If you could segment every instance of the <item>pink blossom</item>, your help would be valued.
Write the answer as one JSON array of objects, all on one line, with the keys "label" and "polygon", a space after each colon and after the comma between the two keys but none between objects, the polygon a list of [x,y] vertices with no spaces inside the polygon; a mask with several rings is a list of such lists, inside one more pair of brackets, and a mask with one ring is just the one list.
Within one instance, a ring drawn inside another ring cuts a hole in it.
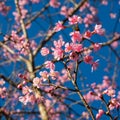
[{"label": "pink blossom", "polygon": [[3,15],[7,15],[7,14],[10,10],[11,8],[10,7],[5,5],[5,2],[1,2],[0,0],[0,13]]},{"label": "pink blossom", "polygon": [[27,105],[28,101],[28,98],[27,100],[25,96],[20,96],[19,99],[19,101],[23,103],[25,105]]},{"label": "pink blossom", "polygon": [[2,79],[0,79],[0,84],[2,87],[5,83],[6,82]]},{"label": "pink blossom", "polygon": [[102,46],[98,43],[94,43],[96,44],[93,44],[93,47],[94,51],[98,51],[101,47]]},{"label": "pink blossom", "polygon": [[75,63],[71,62],[67,65],[67,67],[69,70],[73,70],[74,68],[74,64]]},{"label": "pink blossom", "polygon": [[46,98],[45,103],[46,108],[49,108],[51,105],[51,100],[47,99]]},{"label": "pink blossom", "polygon": [[25,95],[32,92],[32,90],[27,86],[23,86],[22,89],[22,93]]},{"label": "pink blossom", "polygon": [[58,8],[60,6],[60,2],[57,1],[59,0],[50,0],[50,6],[55,7],[53,8]]},{"label": "pink blossom", "polygon": [[91,55],[90,54],[92,51],[91,50],[86,48],[87,47],[84,47],[84,51],[83,52],[85,56],[87,55]]},{"label": "pink blossom", "polygon": [[48,79],[49,75],[47,71],[42,71],[39,73],[43,80],[44,81],[46,81]]},{"label": "pink blossom", "polygon": [[90,5],[88,2],[85,2],[80,8],[80,12],[81,12],[85,9],[91,6]]},{"label": "pink blossom", "polygon": [[72,13],[73,9],[72,7],[70,8],[65,7],[67,6],[62,6],[61,9],[60,14],[66,16],[67,17]]},{"label": "pink blossom", "polygon": [[82,18],[76,15],[72,15],[74,16],[68,18],[70,26],[71,25],[81,23],[82,23]]},{"label": "pink blossom", "polygon": [[13,14],[15,17],[16,22],[19,23],[20,19],[20,18],[24,19],[26,16],[28,12],[28,10],[23,8],[22,6],[21,9],[21,16],[20,16],[18,12],[13,12]]},{"label": "pink blossom", "polygon": [[52,70],[56,69],[55,68],[55,66],[53,62],[51,61],[46,61],[45,64],[45,68]]},{"label": "pink blossom", "polygon": [[104,35],[105,31],[102,27],[102,25],[95,25],[94,32],[100,35]]},{"label": "pink blossom", "polygon": [[70,52],[72,49],[72,45],[68,43],[66,43],[65,46],[65,52]]},{"label": "pink blossom", "polygon": [[33,40],[30,41],[30,46],[32,50],[35,50],[37,46],[36,42]]},{"label": "pink blossom", "polygon": [[32,3],[39,3],[41,1],[39,0],[31,0]]},{"label": "pink blossom", "polygon": [[41,83],[41,79],[37,77],[36,76],[33,80],[33,86],[37,87],[38,88],[39,88]]},{"label": "pink blossom", "polygon": [[41,50],[41,55],[44,56],[48,55],[49,53],[49,49],[45,47],[44,46]]},{"label": "pink blossom", "polygon": [[81,44],[73,43],[72,46],[73,51],[75,52],[79,52],[83,50],[83,45]]},{"label": "pink blossom", "polygon": [[70,53],[69,59],[70,58],[72,60],[77,61],[79,58],[78,54],[74,52]]},{"label": "pink blossom", "polygon": [[82,118],[85,118],[87,120],[89,119],[89,113],[87,112],[82,112]]},{"label": "pink blossom", "polygon": [[89,55],[86,55],[83,60],[84,60],[85,63],[90,64],[92,63],[93,59],[93,57]]},{"label": "pink blossom", "polygon": [[114,41],[111,45],[113,48],[117,48],[119,44],[118,41]]},{"label": "pink blossom", "polygon": [[56,24],[56,26],[54,28],[55,31],[57,32],[65,28],[65,25],[64,27],[61,21],[58,21]]},{"label": "pink blossom", "polygon": [[116,18],[116,14],[114,13],[110,13],[110,15],[111,19],[115,19]]},{"label": "pink blossom", "polygon": [[87,27],[91,24],[93,23],[93,17],[94,19],[93,15],[89,14],[87,14],[83,21],[85,23],[85,27]]},{"label": "pink blossom", "polygon": [[59,39],[58,41],[54,41],[54,44],[55,48],[61,48],[65,43],[63,40],[63,38],[60,34]]},{"label": "pink blossom", "polygon": [[67,12],[68,8],[66,6],[62,6],[61,9],[60,14],[63,15],[68,16],[68,10]]},{"label": "pink blossom", "polygon": [[92,14],[92,15],[96,15],[98,11],[97,10],[95,7],[91,6],[90,9],[90,10]]},{"label": "pink blossom", "polygon": [[88,29],[88,32],[87,30],[83,36],[84,38],[89,39],[90,39],[92,35],[92,31],[91,33]]},{"label": "pink blossom", "polygon": [[28,4],[30,2],[27,0],[20,0],[19,3],[20,6],[24,6]]},{"label": "pink blossom", "polygon": [[7,91],[6,87],[2,87],[2,89],[0,86],[0,98],[4,99],[5,98],[7,94]]},{"label": "pink blossom", "polygon": [[52,54],[53,54],[55,59],[59,60],[63,58],[64,52],[61,48],[50,48],[54,51],[53,52]]},{"label": "pink blossom", "polygon": [[112,98],[110,102],[109,108],[111,109],[109,110],[113,110],[115,107],[116,109],[120,108],[120,103],[119,99],[115,98]]},{"label": "pink blossom", "polygon": [[96,120],[99,120],[104,113],[105,112],[101,109],[100,108],[97,115],[96,113]]},{"label": "pink blossom", "polygon": [[59,76],[59,72],[52,70],[51,69],[50,74],[51,78],[54,80]]},{"label": "pink blossom", "polygon": [[32,94],[28,96],[29,101],[27,101],[33,105],[37,102],[36,101],[35,95]]},{"label": "pink blossom", "polygon": [[104,76],[103,78],[103,82],[101,87],[104,89],[104,88],[108,88],[110,85],[110,81],[108,76]]},{"label": "pink blossom", "polygon": [[115,90],[111,87],[107,88],[109,89],[104,90],[103,94],[106,94],[111,97],[115,97]]},{"label": "pink blossom", "polygon": [[73,42],[74,44],[76,41],[81,42],[82,40],[82,36],[79,31],[73,31],[75,32],[71,32],[70,35]]},{"label": "pink blossom", "polygon": [[98,64],[99,60],[99,59],[94,62],[92,62],[92,66],[91,70],[92,72],[98,68],[99,62]]},{"label": "pink blossom", "polygon": [[102,4],[104,5],[108,5],[108,1],[106,0],[102,0]]}]

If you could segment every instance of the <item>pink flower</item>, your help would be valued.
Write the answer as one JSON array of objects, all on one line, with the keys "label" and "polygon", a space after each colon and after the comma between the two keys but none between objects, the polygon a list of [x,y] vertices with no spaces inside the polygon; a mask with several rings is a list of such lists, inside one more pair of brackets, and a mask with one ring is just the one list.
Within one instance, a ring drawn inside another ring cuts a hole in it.
[{"label": "pink flower", "polygon": [[83,21],[85,23],[85,27],[87,27],[91,24],[93,23],[93,15],[89,14],[87,14]]},{"label": "pink flower", "polygon": [[39,0],[31,0],[32,3],[39,3],[41,1]]},{"label": "pink flower", "polygon": [[72,7],[70,8],[65,7],[67,6],[62,6],[61,9],[60,14],[66,16],[66,17],[72,13],[73,9]]},{"label": "pink flower", "polygon": [[91,33],[88,29],[88,32],[87,30],[83,36],[84,38],[89,39],[90,39],[91,35],[92,37],[92,31]]},{"label": "pink flower", "polygon": [[27,105],[28,101],[28,98],[27,100],[25,96],[20,96],[19,99],[19,101],[23,103],[25,105]]},{"label": "pink flower", "polygon": [[83,48],[82,44],[74,44],[73,42],[72,47],[73,51],[75,52],[79,52],[83,50]]},{"label": "pink flower", "polygon": [[99,65],[98,60],[99,62],[99,59],[97,60],[96,61],[92,63],[92,67],[91,70],[92,72],[97,69],[98,65]]},{"label": "pink flower", "polygon": [[49,53],[49,49],[45,47],[44,46],[41,50],[41,55],[44,56],[48,55]]},{"label": "pink flower", "polygon": [[76,15],[72,15],[74,16],[68,18],[70,26],[71,25],[81,23],[82,23],[82,18]]},{"label": "pink flower", "polygon": [[53,62],[51,61],[46,61],[45,64],[45,68],[52,70],[56,69],[55,68],[55,66]]},{"label": "pink flower", "polygon": [[36,88],[40,88],[41,80],[40,78],[36,77],[33,79],[33,86],[38,87]]},{"label": "pink flower", "polygon": [[85,2],[80,8],[80,12],[81,12],[85,9],[91,6],[90,5],[88,2]]},{"label": "pink flower", "polygon": [[102,27],[102,25],[95,25],[94,32],[95,33],[99,34],[100,35],[104,35],[105,31]]},{"label": "pink flower", "polygon": [[98,43],[94,43],[96,44],[93,44],[93,47],[94,51],[98,51],[101,47],[102,46]]},{"label": "pink flower", "polygon": [[70,53],[70,56],[69,56],[71,60],[77,61],[79,58],[78,54],[74,52]]},{"label": "pink flower", "polygon": [[63,58],[64,52],[61,48],[50,48],[54,51],[53,52],[52,54],[53,54],[55,59],[59,60]]},{"label": "pink flower", "polygon": [[109,108],[111,109],[109,110],[113,110],[115,107],[116,109],[120,108],[120,103],[119,99],[115,98],[112,98],[110,102]]},{"label": "pink flower", "polygon": [[50,6],[55,7],[53,8],[58,8],[60,6],[60,2],[59,2],[56,0],[50,0]]},{"label": "pink flower", "polygon": [[89,113],[87,112],[82,112],[82,118],[85,118],[87,120],[89,119]]},{"label": "pink flower", "polygon": [[0,79],[0,84],[2,87],[5,83],[6,82],[2,79]]},{"label": "pink flower", "polygon": [[111,97],[115,97],[115,90],[111,87],[110,87],[104,91],[103,94],[106,94]]},{"label": "pink flower", "polygon": [[105,112],[101,109],[100,108],[97,115],[96,113],[96,120],[99,120],[104,113]]},{"label": "pink flower", "polygon": [[0,1],[0,13],[3,15],[7,15],[7,14],[11,8],[10,7],[5,5],[5,1],[1,2],[3,1]]},{"label": "pink flower", "polygon": [[48,79],[49,75],[47,71],[42,71],[39,73],[43,80],[44,81],[46,81]]},{"label": "pink flower", "polygon": [[108,5],[108,1],[106,0],[102,0],[102,4],[104,5]]},{"label": "pink flower", "polygon": [[30,42],[30,47],[33,49],[31,50],[35,50],[37,46],[36,42],[33,40],[31,41]]},{"label": "pink flower", "polygon": [[59,76],[59,72],[52,70],[51,69],[50,74],[51,78],[54,80]]},{"label": "pink flower", "polygon": [[65,52],[70,52],[72,49],[72,45],[68,43],[66,43],[65,46]]},{"label": "pink flower", "polygon": [[54,29],[56,32],[57,32],[65,28],[65,25],[64,27],[61,21],[58,21],[56,24],[56,25]]},{"label": "pink flower", "polygon": [[71,32],[70,35],[73,42],[74,44],[76,41],[81,42],[82,38],[82,36],[79,31],[73,31],[75,32]]},{"label": "pink flower", "polygon": [[110,13],[110,15],[111,19],[115,19],[116,17],[116,13]]},{"label": "pink flower", "polygon": [[89,55],[86,55],[83,60],[84,60],[85,63],[90,64],[92,63],[93,59],[93,57]]},{"label": "pink flower", "polygon": [[114,41],[111,45],[113,48],[117,48],[119,44],[118,41]]},{"label": "pink flower", "polygon": [[55,48],[61,48],[65,43],[63,40],[62,36],[60,34],[59,39],[58,41],[54,41],[54,44]]},{"label": "pink flower", "polygon": [[27,86],[23,86],[22,89],[22,93],[25,95],[32,92],[32,90]]},{"label": "pink flower", "polygon": [[90,9],[90,10],[92,14],[92,15],[96,15],[98,11],[97,10],[95,7],[91,6]]}]

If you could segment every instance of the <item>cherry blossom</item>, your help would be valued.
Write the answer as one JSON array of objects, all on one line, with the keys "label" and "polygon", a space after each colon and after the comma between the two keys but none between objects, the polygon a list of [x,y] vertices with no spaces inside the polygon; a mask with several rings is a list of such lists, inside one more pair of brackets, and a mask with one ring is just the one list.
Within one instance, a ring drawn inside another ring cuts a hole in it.
[{"label": "cherry blossom", "polygon": [[104,35],[105,31],[102,27],[102,25],[95,25],[94,32],[100,35]]},{"label": "cherry blossom", "polygon": [[90,39],[92,35],[92,31],[91,33],[89,30],[85,32],[83,36],[84,38],[89,39]]},{"label": "cherry blossom", "polygon": [[47,71],[40,71],[40,73],[39,73],[43,80],[44,81],[46,81],[48,79],[49,75]]},{"label": "cherry blossom", "polygon": [[72,46],[72,50],[75,52],[79,52],[83,50],[83,45],[81,44],[73,43]]},{"label": "cherry blossom", "polygon": [[78,42],[76,41],[81,42],[82,40],[82,36],[79,31],[73,31],[75,32],[71,32],[70,35],[73,43]]},{"label": "cherry blossom", "polygon": [[55,59],[59,60],[63,58],[64,53],[63,49],[59,48],[51,48],[53,52],[54,53],[52,53]]},{"label": "cherry blossom", "polygon": [[93,57],[89,55],[86,55],[84,58],[84,62],[88,64],[91,64],[93,60]]},{"label": "cherry blossom", "polygon": [[55,68],[55,66],[53,62],[51,61],[46,61],[45,64],[45,68],[52,70],[56,69]]},{"label": "cherry blossom", "polygon": [[72,13],[73,9],[72,7],[70,8],[65,7],[67,6],[62,6],[60,12],[60,14],[66,16],[67,17]]},{"label": "cherry blossom", "polygon": [[61,21],[58,21],[56,24],[56,26],[54,28],[55,31],[57,32],[65,28],[65,25],[64,27]]},{"label": "cherry blossom", "polygon": [[91,72],[92,70],[92,72],[98,68],[99,62],[98,64],[99,60],[99,59],[94,62],[92,62]]},{"label": "cherry blossom", "polygon": [[36,76],[33,80],[33,86],[37,87],[38,88],[39,88],[41,83],[41,79],[37,77]]},{"label": "cherry blossom", "polygon": [[43,47],[41,50],[41,55],[44,56],[48,55],[49,53],[49,49],[47,47]]},{"label": "cherry blossom", "polygon": [[98,43],[94,43],[96,44],[93,44],[93,47],[94,51],[98,51],[101,47],[102,46]]},{"label": "cherry blossom", "polygon": [[65,46],[65,52],[69,52],[72,51],[72,44],[68,43],[66,43]]},{"label": "cherry blossom", "polygon": [[82,23],[82,18],[80,16],[74,15],[73,16],[68,18],[69,20],[69,24],[72,25],[80,23]]},{"label": "cherry blossom", "polygon": [[96,120],[99,120],[102,116],[104,113],[105,112],[101,109],[99,109],[98,114],[96,116]]},{"label": "cherry blossom", "polygon": [[55,7],[53,8],[58,8],[60,6],[60,2],[57,1],[59,0],[50,0],[50,6]]}]

